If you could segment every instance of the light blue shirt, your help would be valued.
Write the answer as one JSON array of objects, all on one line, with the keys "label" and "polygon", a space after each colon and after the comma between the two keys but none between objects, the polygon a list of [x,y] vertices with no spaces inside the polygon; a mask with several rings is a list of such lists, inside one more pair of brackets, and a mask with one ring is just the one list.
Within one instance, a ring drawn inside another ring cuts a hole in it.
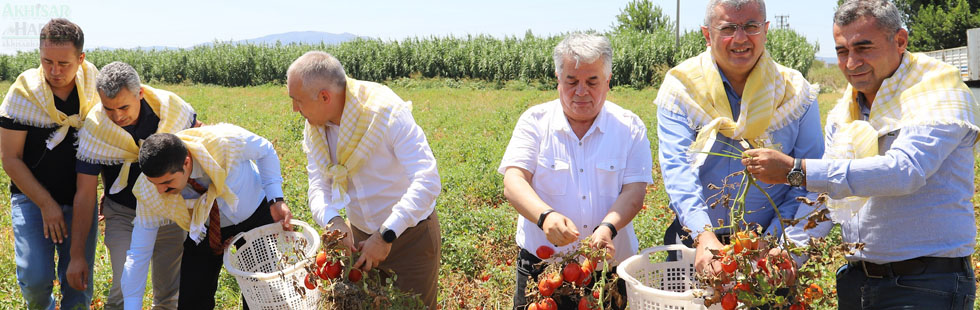
[{"label": "light blue shirt", "polygon": [[[865,248],[846,258],[851,261],[861,260],[877,263],[895,262],[923,256],[944,257],[961,257],[973,254],[977,229],[971,200],[974,188],[974,144],[978,133],[965,127],[954,125],[909,126],[879,137],[879,156],[850,160],[806,159],[807,189],[813,192],[827,192],[833,199],[854,196],[870,197],[867,204],[851,219],[841,224],[843,242],[863,242]],[[787,232],[789,238],[798,243],[805,241],[808,234],[819,237],[827,235],[834,224],[828,221],[804,233],[800,224]],[[870,110],[859,95],[863,118],[867,120]],[[830,142],[837,128],[829,123],[825,129]],[[799,209],[800,216],[807,214],[814,208],[803,204]]]},{"label": "light blue shirt", "polygon": [[[723,220],[727,226],[729,217],[729,209],[719,204],[713,208],[709,206],[717,201],[719,192],[723,190],[734,198],[737,190],[733,188],[709,190],[709,183],[720,187],[726,177],[745,168],[739,159],[709,155],[698,171],[692,167],[689,152],[690,146],[697,136],[698,128],[691,128],[686,115],[658,109],[659,159],[664,180],[665,189],[670,199],[670,206],[679,217],[680,223],[692,231],[690,235],[695,236],[704,230],[705,226],[717,226],[718,220]],[[773,143],[781,145],[780,151],[794,157],[817,158],[822,156],[824,148],[820,122],[819,106],[815,100],[804,104],[806,109],[803,115],[784,127],[771,133]],[[747,222],[760,224],[767,233],[780,236],[781,230],[778,218],[767,198],[758,189],[753,187],[746,198],[747,213],[744,218]],[[799,204],[795,198],[808,194],[805,190],[784,184],[767,185],[760,184],[777,205],[781,217],[789,219],[794,215]],[[724,74],[721,75],[734,118],[738,118],[741,99],[734,91]],[[724,144],[739,145],[736,141],[719,134],[711,152],[741,151]],[[741,176],[729,178],[728,183],[734,186],[741,181]],[[725,233],[728,231],[716,231],[716,233]]]}]

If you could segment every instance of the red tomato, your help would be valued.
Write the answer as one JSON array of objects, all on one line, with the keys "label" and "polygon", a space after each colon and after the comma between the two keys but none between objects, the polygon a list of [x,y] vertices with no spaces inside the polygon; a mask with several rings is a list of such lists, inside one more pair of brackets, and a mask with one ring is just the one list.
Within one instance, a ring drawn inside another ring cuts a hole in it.
[{"label": "red tomato", "polygon": [[724,310],[732,310],[736,308],[737,304],[737,298],[735,294],[729,293],[725,294],[722,298],[721,305]]},{"label": "red tomato", "polygon": [[562,284],[562,280],[561,275],[560,275],[556,273],[552,274],[548,279],[549,288],[555,289],[559,288]]},{"label": "red tomato", "polygon": [[730,274],[736,271],[738,265],[736,260],[732,258],[724,255],[721,261],[723,271]]},{"label": "red tomato", "polygon": [[531,303],[527,306],[527,310],[539,310],[537,303]]},{"label": "red tomato", "polygon": [[598,309],[595,304],[595,303],[591,301],[586,297],[581,297],[579,300],[578,306],[578,310],[593,310]]},{"label": "red tomato", "polygon": [[307,274],[304,283],[306,288],[310,290],[316,289],[317,285],[316,279],[315,279],[313,274]]},{"label": "red tomato", "polygon": [[336,261],[332,261],[325,264],[321,270],[320,275],[321,279],[336,279],[340,277],[342,269],[340,263]]},{"label": "red tomato", "polygon": [[319,268],[323,266],[327,259],[325,251],[320,251],[317,255],[315,261],[316,263],[316,267]]},{"label": "red tomato", "polygon": [[362,279],[362,273],[360,269],[351,269],[348,275],[348,279],[352,282],[356,283],[357,282]]},{"label": "red tomato", "polygon": [[577,263],[573,262],[565,266],[562,271],[563,278],[566,282],[575,283],[579,279],[581,272],[581,267]]},{"label": "red tomato", "polygon": [[557,305],[556,303],[552,298],[548,297],[549,298],[545,298],[538,302],[538,309],[541,310],[557,310]]},{"label": "red tomato", "polygon": [[555,288],[551,286],[550,279],[546,278],[544,278],[539,281],[538,285],[538,289],[539,293],[543,296],[551,296],[555,289]]},{"label": "red tomato", "polygon": [[540,246],[536,251],[537,256],[541,259],[547,259],[551,257],[554,253],[554,249],[550,247],[546,246]]},{"label": "red tomato", "polygon": [[592,275],[591,273],[582,272],[578,280],[576,280],[575,284],[580,287],[584,287],[590,284],[591,283]]}]

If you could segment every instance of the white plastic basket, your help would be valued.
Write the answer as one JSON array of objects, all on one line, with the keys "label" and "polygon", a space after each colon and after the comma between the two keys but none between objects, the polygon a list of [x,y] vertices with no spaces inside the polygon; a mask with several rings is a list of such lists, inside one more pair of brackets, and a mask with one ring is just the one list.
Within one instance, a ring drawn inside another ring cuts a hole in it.
[{"label": "white plastic basket", "polygon": [[[318,232],[307,223],[293,219],[291,224],[301,227],[302,231],[284,231],[280,223],[267,224],[237,235],[231,239],[231,244],[236,244],[241,238],[246,242],[235,251],[230,248],[224,252],[223,260],[225,269],[235,277],[250,309],[259,310],[315,309],[321,296],[319,289],[307,290],[303,283],[308,272],[304,268],[312,262],[320,246],[320,237]],[[294,241],[300,239],[306,239],[306,247],[302,250],[307,258],[284,268],[279,268],[279,262],[286,249],[291,249]],[[305,296],[298,293],[295,284],[305,292]]]},{"label": "white plastic basket", "polygon": [[[703,294],[703,290],[697,288],[694,273],[695,250],[680,244],[660,246],[647,249],[623,261],[617,269],[618,275],[627,283],[627,295],[630,308],[636,310],[686,310],[721,309],[719,305],[714,305],[710,308],[703,305],[703,298],[696,297],[696,293]],[[673,262],[651,262],[649,257],[653,252],[678,251],[678,260]]]}]

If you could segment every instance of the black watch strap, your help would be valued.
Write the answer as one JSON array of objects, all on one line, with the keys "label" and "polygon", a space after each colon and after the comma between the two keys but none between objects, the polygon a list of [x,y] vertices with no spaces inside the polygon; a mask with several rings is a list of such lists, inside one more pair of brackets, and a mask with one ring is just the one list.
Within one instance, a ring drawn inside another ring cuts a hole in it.
[{"label": "black watch strap", "polygon": [[547,216],[552,213],[557,211],[552,209],[548,209],[540,214],[536,224],[538,228],[543,230],[543,224]]},{"label": "black watch strap", "polygon": [[612,223],[606,222],[602,222],[594,228],[593,232],[597,229],[602,226],[605,226],[610,229],[611,233],[611,239],[616,237],[618,233],[617,229],[615,227]]},{"label": "black watch strap", "polygon": [[383,228],[381,232],[382,238],[386,243],[393,243],[397,237],[397,236],[394,231],[387,228]]}]

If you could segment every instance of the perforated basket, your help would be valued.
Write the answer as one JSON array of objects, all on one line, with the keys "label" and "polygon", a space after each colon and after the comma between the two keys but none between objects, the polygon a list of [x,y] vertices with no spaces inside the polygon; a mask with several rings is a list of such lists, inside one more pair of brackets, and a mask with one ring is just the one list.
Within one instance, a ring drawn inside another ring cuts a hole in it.
[{"label": "perforated basket", "polygon": [[[307,290],[303,283],[307,274],[305,267],[312,262],[320,246],[319,233],[308,224],[297,220],[291,220],[292,224],[300,228],[295,231],[284,231],[280,223],[267,224],[237,235],[231,241],[232,245],[238,243],[241,238],[245,243],[236,250],[229,249],[224,252],[223,260],[225,268],[237,281],[250,309],[257,310],[314,309],[320,301],[320,290]],[[293,244],[301,239],[306,240],[306,245],[302,250],[307,259],[300,260],[291,266],[280,266],[280,259],[293,248]]]},{"label": "perforated basket", "polygon": [[[617,269],[618,275],[627,283],[627,295],[631,310],[684,310],[721,309],[719,305],[714,305],[710,308],[703,306],[703,299],[696,297],[696,293],[704,293],[697,288],[694,273],[695,250],[679,244],[660,246],[647,249],[623,261]],[[650,258],[651,254],[666,251],[678,251],[678,260],[673,262],[651,262]]]}]

